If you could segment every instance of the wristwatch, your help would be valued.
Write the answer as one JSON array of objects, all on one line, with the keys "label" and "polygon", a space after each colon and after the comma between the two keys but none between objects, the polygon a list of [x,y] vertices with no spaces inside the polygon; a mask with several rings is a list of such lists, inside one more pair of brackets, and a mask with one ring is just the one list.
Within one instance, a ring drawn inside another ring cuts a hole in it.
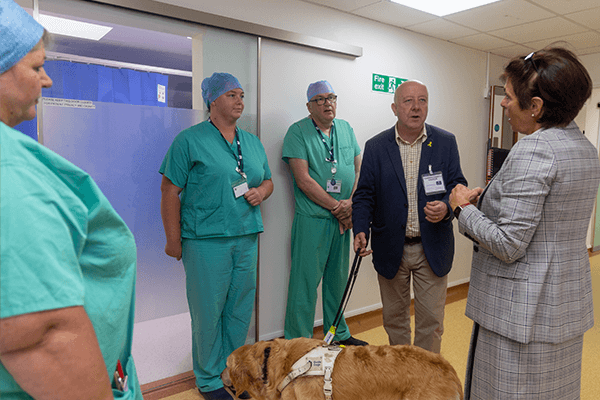
[{"label": "wristwatch", "polygon": [[453,212],[456,219],[457,218],[458,220],[461,210],[472,203],[469,202],[467,203],[465,203],[456,207]]}]

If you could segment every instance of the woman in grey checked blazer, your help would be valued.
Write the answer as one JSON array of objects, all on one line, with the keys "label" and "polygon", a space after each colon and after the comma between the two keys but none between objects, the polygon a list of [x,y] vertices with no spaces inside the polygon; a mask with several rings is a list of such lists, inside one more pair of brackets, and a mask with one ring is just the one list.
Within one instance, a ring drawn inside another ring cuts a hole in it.
[{"label": "woman in grey checked blazer", "polygon": [[584,332],[593,327],[593,306],[590,265],[586,244],[586,235],[600,180],[598,152],[573,121],[591,94],[592,82],[589,74],[573,53],[563,48],[549,48],[510,61],[503,74],[506,92],[502,104],[513,130],[527,135],[513,146],[503,166],[485,188],[468,189],[460,184],[453,191],[449,199],[458,221],[459,231],[475,242],[466,315],[474,321],[465,386],[465,399],[561,399],[578,399],[580,395],[581,365]]}]

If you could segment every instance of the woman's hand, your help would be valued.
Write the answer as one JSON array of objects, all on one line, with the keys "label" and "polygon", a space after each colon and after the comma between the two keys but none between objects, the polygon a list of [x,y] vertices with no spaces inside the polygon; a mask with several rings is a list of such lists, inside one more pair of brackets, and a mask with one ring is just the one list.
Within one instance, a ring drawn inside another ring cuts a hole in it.
[{"label": "woman's hand", "polygon": [[167,243],[165,246],[165,252],[168,256],[176,258],[178,261],[181,260],[182,256],[182,246],[181,241],[171,243],[171,242],[167,241]]},{"label": "woman's hand", "polygon": [[258,206],[272,194],[273,190],[273,184],[271,179],[265,179],[259,186],[255,188],[251,188],[249,191],[244,194],[244,197],[249,204],[253,206]]},{"label": "woman's hand", "polygon": [[449,198],[450,205],[453,211],[457,206],[465,204],[470,203],[475,205],[478,201],[483,189],[479,187],[471,190],[465,186],[459,183],[452,191]]},{"label": "woman's hand", "polygon": [[250,188],[249,191],[244,194],[244,197],[249,204],[253,206],[257,206],[261,204],[264,199],[264,197],[260,188]]}]

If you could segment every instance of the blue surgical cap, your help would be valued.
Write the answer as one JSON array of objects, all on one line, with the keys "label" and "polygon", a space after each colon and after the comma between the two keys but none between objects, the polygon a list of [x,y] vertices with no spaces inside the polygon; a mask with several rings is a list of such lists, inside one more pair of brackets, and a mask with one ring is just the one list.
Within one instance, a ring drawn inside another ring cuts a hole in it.
[{"label": "blue surgical cap", "polygon": [[325,80],[321,80],[323,81],[318,81],[310,84],[307,91],[307,97],[309,102],[314,96],[321,94],[328,93],[335,93],[330,83]]},{"label": "blue surgical cap", "polygon": [[220,96],[229,91],[237,88],[242,89],[242,87],[238,80],[232,75],[228,73],[219,73],[215,72],[210,77],[203,79],[201,86],[203,99],[208,108],[210,108],[210,104]]},{"label": "blue surgical cap", "polygon": [[44,28],[36,21],[22,8],[12,0],[0,0],[0,74],[4,73],[16,64],[34,48],[43,36]]}]

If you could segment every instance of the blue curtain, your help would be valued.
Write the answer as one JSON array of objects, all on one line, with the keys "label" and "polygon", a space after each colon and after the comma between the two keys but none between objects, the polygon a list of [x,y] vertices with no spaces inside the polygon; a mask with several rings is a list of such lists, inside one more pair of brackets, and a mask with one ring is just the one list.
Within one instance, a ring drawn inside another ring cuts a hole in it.
[{"label": "blue curtain", "polygon": [[[103,66],[77,63],[66,61],[45,61],[44,68],[46,72],[53,80],[52,88],[42,89],[42,96],[52,98],[82,100],[163,107],[168,107],[168,100],[167,96],[169,77],[165,75],[126,69],[121,69]],[[37,141],[37,117],[31,121],[25,121],[14,127],[18,130]]]},{"label": "blue curtain", "polygon": [[30,121],[24,121],[16,126],[13,128],[25,134],[30,137],[36,141],[38,141],[37,132],[37,117]]},{"label": "blue curtain", "polygon": [[166,93],[168,89],[168,76],[156,73],[144,72],[128,69],[121,69],[96,65],[92,65],[63,61],[46,61],[44,67],[47,73],[54,80],[51,88],[42,90],[42,95],[46,97],[119,103],[125,104],[167,107]]}]

